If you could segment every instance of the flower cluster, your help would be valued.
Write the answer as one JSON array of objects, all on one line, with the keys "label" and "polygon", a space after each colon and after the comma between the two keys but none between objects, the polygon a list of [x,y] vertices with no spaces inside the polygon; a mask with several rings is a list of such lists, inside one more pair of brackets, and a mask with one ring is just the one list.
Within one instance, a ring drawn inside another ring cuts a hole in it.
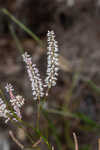
[{"label": "flower cluster", "polygon": [[31,59],[30,55],[26,54],[28,53],[26,51],[22,56],[24,61],[26,64],[27,71],[29,76],[29,78],[31,82],[32,89],[33,93],[32,93],[34,97],[35,100],[39,99],[44,96],[43,88],[42,81],[40,77],[40,75],[38,69],[37,69],[35,64],[32,64],[32,57]]},{"label": "flower cluster", "polygon": [[[24,98],[23,97],[19,95],[15,96],[13,93],[14,90],[11,84],[7,84],[6,87],[5,86],[7,92],[9,93],[10,97],[10,102],[13,108],[14,112],[17,116],[17,117],[21,119],[22,117],[20,112],[20,108],[23,106],[24,102]],[[7,108],[7,104],[5,103],[4,102],[0,97],[0,117],[1,117],[5,118],[5,122],[6,124],[9,120],[18,121],[14,115],[12,111]]]},{"label": "flower cluster", "polygon": [[14,90],[11,84],[7,84],[6,87],[5,87],[7,92],[9,93],[10,97],[10,101],[16,115],[21,119],[22,117],[20,112],[20,108],[23,106],[24,102],[24,98],[23,97],[19,95],[15,96],[13,93]]},{"label": "flower cluster", "polygon": [[5,123],[6,123],[10,120],[17,121],[17,120],[13,115],[11,111],[7,108],[7,106],[1,98],[0,99],[0,117],[6,118],[5,119]]},{"label": "flower cluster", "polygon": [[47,96],[48,94],[48,92],[44,93],[44,91],[43,87],[47,87],[49,89],[53,86],[57,85],[56,84],[56,82],[58,74],[58,69],[59,71],[58,64],[59,59],[58,56],[59,56],[58,53],[58,45],[56,39],[55,41],[55,36],[54,31],[48,31],[47,35],[48,39],[48,49],[47,56],[48,54],[47,63],[47,68],[46,77],[44,82],[44,86],[40,77],[40,75],[38,69],[37,69],[35,64],[32,64],[32,59],[29,54],[28,55],[26,51],[23,55],[22,54],[23,59],[26,64],[26,66],[29,78],[31,82],[32,89],[34,98],[35,100],[39,99],[45,95]]},{"label": "flower cluster", "polygon": [[47,35],[48,39],[48,49],[47,56],[48,54],[48,59],[47,64],[48,62],[47,71],[47,76],[45,80],[45,87],[51,88],[51,87],[56,85],[56,82],[58,74],[58,69],[59,71],[58,64],[58,59],[59,61],[58,56],[59,56],[58,53],[58,47],[56,39],[55,41],[55,36],[54,31],[48,31]]},{"label": "flower cluster", "polygon": [[[48,39],[48,49],[47,56],[48,54],[47,61],[47,66],[46,77],[44,81],[44,85],[40,77],[40,75],[38,69],[36,68],[36,64],[34,64],[32,63],[32,59],[29,54],[28,55],[26,51],[23,55],[22,54],[23,59],[26,64],[26,66],[29,78],[31,82],[32,89],[32,93],[35,100],[41,100],[39,99],[46,95],[47,97],[48,93],[48,92],[51,87],[56,85],[56,82],[58,74],[59,67],[58,66],[59,57],[58,52],[58,45],[56,40],[55,39],[55,35],[53,31],[48,31],[47,35]],[[12,85],[11,84],[7,84],[5,88],[6,88],[6,90],[9,94],[10,98],[10,102],[13,109],[13,112],[8,109],[6,104],[5,104],[1,98],[0,99],[0,116],[5,118],[5,122],[7,123],[8,121],[12,119],[12,120],[17,121],[17,119],[16,118],[17,117],[21,119],[22,118],[20,110],[24,103],[24,98],[22,96],[18,95],[14,95],[13,92],[14,90]],[[46,93],[44,91],[44,87],[47,88]],[[13,114],[13,113],[17,115],[16,116],[16,117]]]},{"label": "flower cluster", "polygon": [[8,110],[6,105],[0,97],[0,117],[4,117],[5,119],[5,123],[6,123],[10,120],[9,115],[10,111]]}]

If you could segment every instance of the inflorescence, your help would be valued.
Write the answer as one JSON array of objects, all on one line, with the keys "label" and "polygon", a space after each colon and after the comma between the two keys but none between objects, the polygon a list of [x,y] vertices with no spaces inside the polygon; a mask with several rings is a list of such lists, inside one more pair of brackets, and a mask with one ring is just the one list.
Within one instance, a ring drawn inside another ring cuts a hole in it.
[{"label": "inflorescence", "polygon": [[40,77],[40,75],[38,69],[37,69],[35,64],[32,64],[32,57],[31,59],[30,55],[26,54],[28,53],[26,51],[22,56],[24,61],[26,64],[26,66],[29,78],[31,82],[32,90],[33,92],[32,93],[34,97],[35,100],[39,99],[44,96],[43,88],[42,81]]},{"label": "inflorescence", "polygon": [[7,105],[2,99],[1,97],[0,100],[0,117],[1,117],[5,118],[5,122],[6,124],[9,120],[18,121],[17,117],[18,118],[21,119],[22,118],[21,114],[20,109],[23,105],[24,103],[24,98],[23,97],[19,95],[15,96],[13,93],[14,90],[11,84],[7,84],[5,88],[7,89],[5,90],[9,93],[10,99],[10,101],[12,108],[10,111],[7,106]]},{"label": "inflorescence", "polygon": [[[38,69],[37,69],[35,64],[32,64],[32,59],[29,54],[28,55],[26,51],[23,55],[22,54],[23,59],[26,64],[26,66],[29,78],[30,79],[34,98],[36,100],[38,100],[45,95],[47,96],[48,94],[48,92],[51,87],[56,85],[56,82],[58,74],[59,66],[58,68],[59,63],[57,62],[59,62],[58,45],[57,41],[55,40],[55,36],[54,31],[48,31],[47,35],[48,39],[47,38],[48,44],[48,46],[47,50],[48,48],[47,57],[47,68],[46,77],[44,83],[44,85],[40,77],[40,75]],[[46,87],[47,88],[46,93],[44,91],[43,87]]]},{"label": "inflorescence", "polygon": [[0,97],[0,117],[4,117],[5,119],[5,123],[7,123],[10,119],[9,114],[10,116],[10,111],[8,110],[6,105],[2,99]]},{"label": "inflorescence", "polygon": [[48,39],[48,49],[47,56],[48,54],[47,62],[48,66],[47,64],[47,74],[46,72],[47,76],[45,80],[45,85],[43,86],[50,88],[51,88],[51,87],[56,85],[56,82],[58,74],[59,66],[58,68],[59,63],[58,63],[59,61],[58,56],[59,58],[58,49],[58,44],[56,40],[55,41],[55,36],[54,31],[48,31],[47,35]]},{"label": "inflorescence", "polygon": [[[58,45],[57,41],[55,40],[55,36],[54,31],[48,31],[47,36],[48,45],[47,60],[47,66],[46,77],[43,83],[38,70],[36,67],[36,66],[37,65],[32,63],[32,59],[28,53],[26,52],[22,55],[23,59],[23,60],[26,64],[26,67],[30,81],[31,81],[32,93],[34,100],[39,100],[39,102],[41,98],[48,95],[48,92],[51,87],[56,85],[56,82],[58,74],[59,66],[58,68],[59,62]],[[14,90],[12,85],[11,84],[7,84],[5,88],[6,88],[6,90],[9,94],[10,98],[10,102],[13,109],[13,113],[12,111],[7,108],[7,106],[1,98],[0,99],[0,116],[5,118],[5,122],[7,123],[8,121],[12,119],[12,120],[17,121],[16,116],[17,117],[20,119],[22,118],[20,110],[24,103],[24,99],[23,97],[19,95],[15,95],[13,94]],[[12,114],[14,113],[16,117],[12,116],[14,115]],[[45,88],[47,88],[45,93]]]}]

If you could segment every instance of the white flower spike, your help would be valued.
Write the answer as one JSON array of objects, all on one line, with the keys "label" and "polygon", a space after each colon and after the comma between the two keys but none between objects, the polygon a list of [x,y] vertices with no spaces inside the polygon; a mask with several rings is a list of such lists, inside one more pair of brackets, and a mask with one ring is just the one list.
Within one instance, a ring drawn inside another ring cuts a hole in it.
[{"label": "white flower spike", "polygon": [[[58,68],[59,64],[59,60],[58,47],[57,41],[55,40],[55,36],[54,31],[48,31],[47,35],[48,39],[47,42],[48,40],[48,49],[47,56],[48,54],[47,63],[47,68],[46,77],[44,82],[45,82],[43,86],[38,69],[36,68],[36,64],[32,64],[32,59],[29,54],[28,55],[26,51],[23,55],[22,54],[23,59],[26,64],[26,66],[29,78],[30,78],[33,94],[35,100],[39,99],[43,97],[45,94],[47,97],[48,93],[48,92],[51,87],[56,85],[56,82],[58,74],[59,66]],[[46,95],[45,93],[44,95],[44,91],[43,87],[47,87]]]},{"label": "white flower spike", "polygon": [[59,66],[58,68],[59,62],[58,45],[56,39],[55,41],[55,36],[54,31],[48,31],[47,35],[48,39],[48,49],[47,56],[48,54],[47,63],[47,74],[46,72],[47,76],[45,80],[45,87],[51,88],[51,87],[56,85],[56,82],[58,74]]},{"label": "white flower spike", "polygon": [[30,56],[31,55],[26,54],[28,53],[26,51],[22,56],[24,61],[26,64],[26,66],[29,78],[31,82],[32,89],[33,93],[32,92],[34,99],[34,100],[38,100],[44,96],[43,87],[42,80],[41,80],[39,72],[37,68],[36,69],[36,64],[32,64],[32,60]]},{"label": "white flower spike", "polygon": [[[58,46],[56,39],[55,41],[55,36],[54,31],[48,31],[47,35],[48,39],[47,41],[48,41],[47,64],[47,68],[46,77],[43,85],[38,69],[36,68],[36,64],[34,64],[32,63],[32,59],[29,54],[28,55],[26,51],[23,55],[22,54],[23,59],[26,64],[26,66],[29,78],[31,82],[32,89],[32,93],[34,98],[34,100],[39,100],[40,102],[40,98],[42,98],[45,94],[47,97],[48,93],[48,92],[51,87],[56,85],[57,76],[58,76],[59,65],[59,61]],[[22,96],[18,95],[14,95],[13,92],[14,90],[12,85],[11,84],[7,84],[6,87],[5,86],[7,92],[9,93],[10,97],[10,101],[13,108],[15,114],[21,119],[22,117],[20,112],[20,108],[23,106],[24,102],[24,98]],[[1,98],[0,99],[0,117],[4,117],[5,119],[5,123],[12,119],[14,121],[18,121],[11,111],[8,109],[6,104],[5,104]],[[47,89],[46,93],[44,93],[44,87],[48,88]]]}]

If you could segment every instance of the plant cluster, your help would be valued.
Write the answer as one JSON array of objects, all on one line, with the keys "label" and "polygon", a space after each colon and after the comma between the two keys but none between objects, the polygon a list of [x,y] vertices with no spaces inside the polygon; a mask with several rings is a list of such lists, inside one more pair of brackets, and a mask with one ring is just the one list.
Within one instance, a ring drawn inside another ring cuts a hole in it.
[{"label": "plant cluster", "polygon": [[[41,99],[46,97],[47,96],[48,96],[49,89],[53,86],[57,85],[56,84],[58,74],[59,66],[59,59],[58,48],[58,44],[56,40],[55,41],[55,36],[54,31],[48,31],[47,36],[48,45],[47,50],[48,48],[47,55],[47,66],[46,77],[43,82],[39,73],[39,71],[35,64],[32,63],[32,59],[30,55],[26,52],[23,54],[22,55],[23,60],[26,64],[26,68],[31,84],[33,99],[38,101],[38,106],[40,106],[40,103]],[[21,112],[21,108],[24,104],[25,100],[21,95],[15,95],[14,93],[14,89],[11,83],[7,84],[5,87],[6,91],[9,95],[10,99],[10,103],[9,103],[1,98],[0,99],[0,117],[1,117],[5,118],[5,122],[6,124],[9,120],[13,122],[18,122],[18,120],[21,124],[22,117]],[[39,127],[37,124],[37,129],[35,130],[37,134],[41,137],[40,130],[39,132]],[[40,107],[37,108],[39,108],[37,113],[38,115],[37,119],[39,122],[39,115]],[[50,145],[49,145],[47,140],[44,137],[44,140],[50,148]]]}]

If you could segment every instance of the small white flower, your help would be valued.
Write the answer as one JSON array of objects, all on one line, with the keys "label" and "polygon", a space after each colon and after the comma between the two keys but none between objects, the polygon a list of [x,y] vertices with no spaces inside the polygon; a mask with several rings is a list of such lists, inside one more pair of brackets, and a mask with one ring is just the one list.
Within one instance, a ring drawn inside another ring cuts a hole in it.
[{"label": "small white flower", "polygon": [[14,91],[13,87],[12,86],[12,85],[7,83],[6,87],[5,87],[7,92],[12,91]]},{"label": "small white flower", "polygon": [[18,95],[17,96],[16,95],[14,99],[10,99],[10,101],[12,105],[12,106],[16,106],[20,108],[24,105],[24,98],[22,96]]}]

